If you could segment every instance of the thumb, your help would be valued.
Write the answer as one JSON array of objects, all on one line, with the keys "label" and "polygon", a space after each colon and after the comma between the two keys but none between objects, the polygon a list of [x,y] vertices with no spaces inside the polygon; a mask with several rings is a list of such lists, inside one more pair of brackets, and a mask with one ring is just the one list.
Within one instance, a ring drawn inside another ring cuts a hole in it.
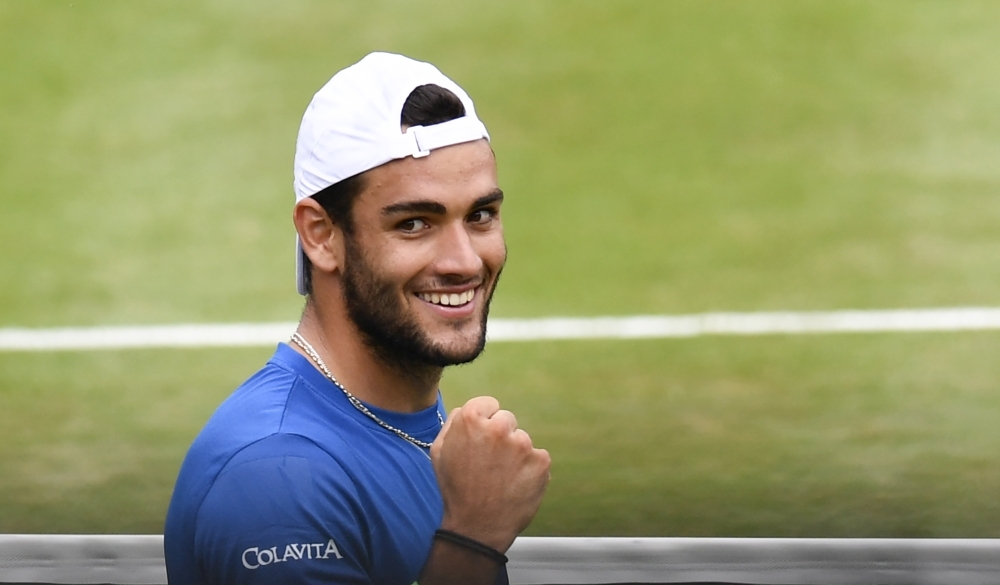
[{"label": "thumb", "polygon": [[450,412],[437,436],[433,442],[431,448],[432,455],[436,455],[440,450],[440,445],[449,431],[456,414],[459,412],[460,408],[454,408]]}]

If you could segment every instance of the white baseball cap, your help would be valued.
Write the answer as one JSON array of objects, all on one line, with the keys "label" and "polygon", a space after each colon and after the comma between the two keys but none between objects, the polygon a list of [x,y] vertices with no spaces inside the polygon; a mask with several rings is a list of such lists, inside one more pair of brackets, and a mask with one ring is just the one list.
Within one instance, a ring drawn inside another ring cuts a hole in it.
[{"label": "white baseball cap", "polygon": [[[375,52],[336,74],[314,96],[303,117],[298,136],[294,164],[294,189],[297,203],[338,182],[396,159],[427,156],[434,149],[489,137],[486,128],[477,116],[472,101],[464,90],[432,65],[395,54]],[[405,101],[414,88],[427,84],[434,84],[449,90],[459,98],[465,109],[465,116],[434,125],[409,127],[404,133],[401,129],[400,116]],[[300,239],[296,234],[296,279],[299,294],[306,295],[303,255]]]}]

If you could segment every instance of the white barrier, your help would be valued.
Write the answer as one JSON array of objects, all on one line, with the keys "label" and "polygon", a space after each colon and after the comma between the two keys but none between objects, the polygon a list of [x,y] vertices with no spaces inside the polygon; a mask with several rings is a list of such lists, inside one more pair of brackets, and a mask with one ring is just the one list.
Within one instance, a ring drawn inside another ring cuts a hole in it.
[{"label": "white barrier", "polygon": [[[1000,539],[803,539],[683,538],[585,538],[521,537],[508,552],[510,581],[514,585],[552,585],[646,583],[701,583],[829,585],[995,585],[1000,583]],[[0,535],[0,583],[163,585],[166,581],[162,550],[162,535]]]},{"label": "white barrier", "polygon": [[[487,342],[523,342],[547,340],[684,338],[708,335],[734,335],[738,336],[905,332],[942,332],[1000,330],[1000,307],[953,307],[942,308],[882,310],[849,310],[822,312],[762,312],[740,313],[729,312],[680,315],[642,315],[611,317],[555,317],[528,319],[489,319],[487,331]],[[297,326],[295,322],[271,323],[228,323],[42,328],[0,327],[0,352],[14,351],[109,350],[144,348],[187,348],[272,346],[287,339]]]}]

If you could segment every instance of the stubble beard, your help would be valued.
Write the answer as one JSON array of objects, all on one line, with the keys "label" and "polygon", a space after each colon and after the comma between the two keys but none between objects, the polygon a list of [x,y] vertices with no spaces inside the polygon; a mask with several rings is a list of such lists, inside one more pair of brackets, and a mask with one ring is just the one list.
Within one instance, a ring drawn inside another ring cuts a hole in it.
[{"label": "stubble beard", "polygon": [[465,350],[448,348],[430,338],[401,299],[395,284],[380,277],[353,241],[345,238],[345,269],[343,275],[343,292],[348,316],[361,334],[366,345],[387,365],[405,370],[439,368],[471,362],[481,354],[485,346],[487,317],[491,300],[500,276],[499,272],[483,300],[477,341],[474,347]]}]

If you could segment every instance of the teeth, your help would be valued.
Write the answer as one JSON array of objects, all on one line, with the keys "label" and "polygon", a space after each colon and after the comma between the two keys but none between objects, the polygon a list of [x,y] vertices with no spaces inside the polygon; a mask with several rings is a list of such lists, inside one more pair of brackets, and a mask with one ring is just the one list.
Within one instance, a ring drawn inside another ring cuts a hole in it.
[{"label": "teeth", "polygon": [[475,288],[460,294],[453,293],[449,294],[427,293],[419,293],[418,295],[421,299],[431,303],[446,306],[457,306],[464,305],[472,301],[475,296]]}]

